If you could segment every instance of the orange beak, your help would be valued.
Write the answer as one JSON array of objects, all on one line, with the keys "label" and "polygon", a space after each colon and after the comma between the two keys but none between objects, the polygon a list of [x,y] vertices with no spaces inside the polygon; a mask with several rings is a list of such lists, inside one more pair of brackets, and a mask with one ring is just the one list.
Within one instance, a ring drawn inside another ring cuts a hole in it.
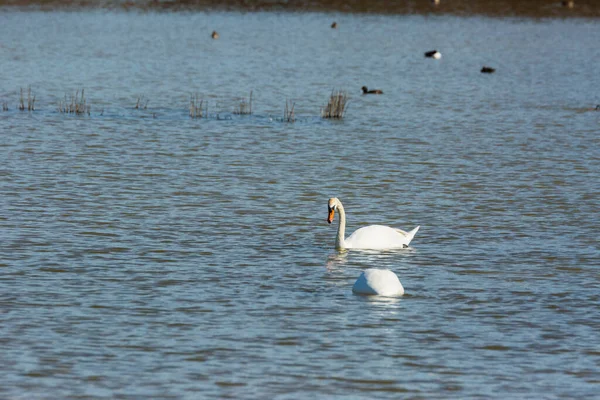
[{"label": "orange beak", "polygon": [[330,209],[329,210],[327,221],[330,225],[334,218],[334,209],[332,208]]}]

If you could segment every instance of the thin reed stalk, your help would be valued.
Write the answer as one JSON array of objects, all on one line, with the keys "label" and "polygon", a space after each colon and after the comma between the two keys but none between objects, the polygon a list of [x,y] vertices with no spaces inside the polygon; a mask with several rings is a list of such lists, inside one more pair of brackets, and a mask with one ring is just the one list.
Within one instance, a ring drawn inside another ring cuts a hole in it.
[{"label": "thin reed stalk", "polygon": [[149,101],[149,100],[144,97],[146,96],[139,96],[137,99],[136,106],[135,104],[135,109],[147,109],[147,105]]},{"label": "thin reed stalk", "polygon": [[32,95],[31,88],[29,85],[27,92],[27,107],[25,107],[24,96],[24,92],[23,88],[20,88],[20,95],[19,110],[23,111],[27,109],[29,111],[34,111],[35,109],[35,95]]},{"label": "thin reed stalk", "polygon": [[341,90],[339,91],[332,91],[327,105],[321,109],[321,117],[324,118],[342,119],[346,110],[348,102],[348,96],[346,92]]},{"label": "thin reed stalk", "polygon": [[249,99],[247,101],[244,97],[241,101],[239,105],[239,108],[236,108],[233,112],[234,114],[243,115],[251,115],[252,113],[252,97],[253,93],[254,92],[250,91]]},{"label": "thin reed stalk", "polygon": [[295,103],[286,99],[286,102],[284,112],[283,122],[295,122],[295,116],[294,111]]},{"label": "thin reed stalk", "polygon": [[196,94],[191,96],[190,100],[189,113],[190,118],[194,119],[199,118],[208,117],[208,103],[207,101],[205,111],[203,108],[204,100],[198,98],[198,94]]},{"label": "thin reed stalk", "polygon": [[79,115],[86,114],[90,115],[91,110],[91,106],[85,103],[86,101],[84,89],[82,89],[80,94],[78,89],[75,94],[70,96],[68,99],[65,93],[64,102],[60,100],[58,107],[58,111],[61,113],[67,113]]}]

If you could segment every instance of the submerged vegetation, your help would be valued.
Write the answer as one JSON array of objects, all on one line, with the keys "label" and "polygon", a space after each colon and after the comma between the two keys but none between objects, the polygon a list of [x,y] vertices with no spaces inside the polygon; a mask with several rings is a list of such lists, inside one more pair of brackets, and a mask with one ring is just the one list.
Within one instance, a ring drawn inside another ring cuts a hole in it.
[{"label": "submerged vegetation", "polygon": [[328,104],[321,109],[321,117],[327,119],[331,118],[336,119],[342,119],[346,110],[348,101],[348,96],[346,92],[341,90],[337,91],[334,90],[330,96]]}]

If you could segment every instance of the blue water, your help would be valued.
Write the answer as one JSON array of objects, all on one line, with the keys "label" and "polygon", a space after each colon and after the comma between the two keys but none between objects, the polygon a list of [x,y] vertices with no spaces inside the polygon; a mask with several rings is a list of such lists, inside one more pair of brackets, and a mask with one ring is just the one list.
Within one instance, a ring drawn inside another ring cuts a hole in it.
[{"label": "blue water", "polygon": [[[597,397],[600,380],[600,250],[598,240],[600,184],[600,112],[592,110],[600,101],[599,26],[595,20],[349,15],[345,14],[36,12],[0,11],[0,99],[9,109],[0,114],[0,398],[368,398],[553,399]],[[407,229],[422,226],[408,250],[375,252],[334,250],[336,223],[327,225],[327,199],[336,196],[345,204],[349,233],[371,223]],[[399,298],[354,296],[351,285],[365,268],[387,268],[398,274],[407,294]],[[321,120],[320,113],[333,89],[346,91],[350,102],[343,120]],[[83,88],[90,111],[81,115],[59,113],[59,103]],[[189,100],[196,93],[208,106],[208,118],[189,118]],[[35,111],[18,111],[20,88],[36,95]],[[281,122],[286,100],[295,102],[296,123]],[[233,113],[252,91],[252,116]],[[434,48],[442,52],[442,60],[425,59],[423,53]],[[383,95],[360,95],[362,85],[385,91]],[[493,75],[479,73],[483,64],[497,68]],[[148,101],[146,108],[134,109],[140,96]]]}]

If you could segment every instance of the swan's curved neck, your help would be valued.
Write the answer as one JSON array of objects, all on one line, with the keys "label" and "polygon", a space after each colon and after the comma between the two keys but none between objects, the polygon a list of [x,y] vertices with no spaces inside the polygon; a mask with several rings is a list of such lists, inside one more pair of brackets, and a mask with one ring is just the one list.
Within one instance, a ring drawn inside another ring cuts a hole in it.
[{"label": "swan's curved neck", "polygon": [[340,202],[337,207],[339,215],[339,221],[338,230],[336,238],[336,248],[342,249],[346,248],[345,241],[344,237],[345,237],[346,218],[344,208]]}]

